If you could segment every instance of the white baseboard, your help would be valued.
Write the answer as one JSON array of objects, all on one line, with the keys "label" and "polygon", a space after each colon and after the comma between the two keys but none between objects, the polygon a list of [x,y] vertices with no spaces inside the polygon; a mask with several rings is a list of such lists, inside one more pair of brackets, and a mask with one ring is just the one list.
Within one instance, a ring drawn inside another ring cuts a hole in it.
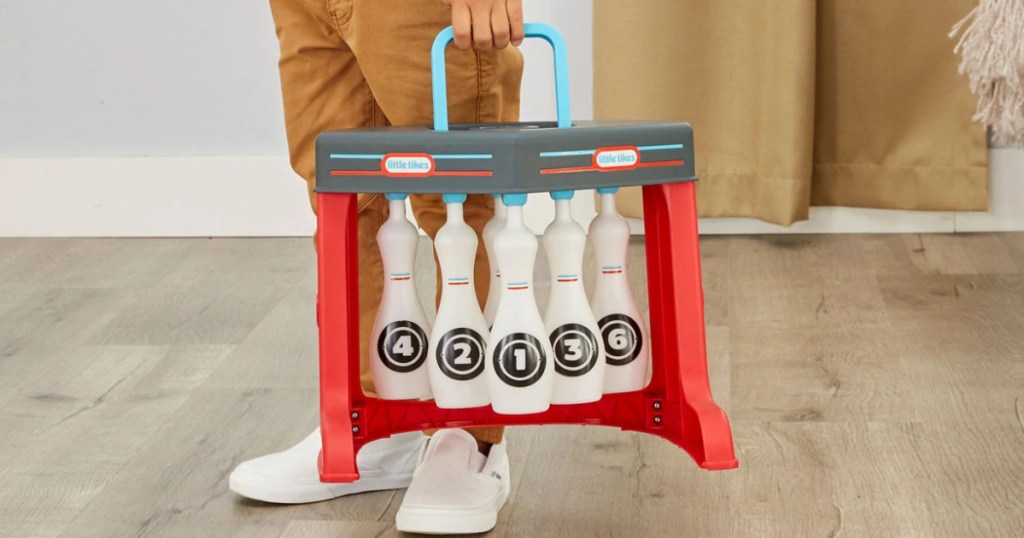
[{"label": "white baseboard", "polygon": [[0,236],[145,237],[193,236],[311,236],[315,223],[308,202],[304,183],[294,174],[285,158],[252,156],[248,157],[181,157],[30,159],[0,159]]},{"label": "white baseboard", "polygon": [[[304,184],[292,172],[285,157],[243,156],[239,157],[158,157],[148,158],[0,159],[0,237],[44,237],[309,236],[315,224],[307,202]],[[990,211],[982,213],[921,212],[842,208],[812,208],[810,220],[785,228],[750,219],[701,219],[702,234],[978,232],[1024,230],[1024,152],[1012,149],[994,149],[991,153]],[[541,232],[553,216],[553,206],[546,196],[534,194],[528,207],[526,224],[535,231]],[[575,216],[585,225],[593,215],[592,197],[580,192],[575,201]],[[642,233],[642,222],[634,222],[634,231]]]}]

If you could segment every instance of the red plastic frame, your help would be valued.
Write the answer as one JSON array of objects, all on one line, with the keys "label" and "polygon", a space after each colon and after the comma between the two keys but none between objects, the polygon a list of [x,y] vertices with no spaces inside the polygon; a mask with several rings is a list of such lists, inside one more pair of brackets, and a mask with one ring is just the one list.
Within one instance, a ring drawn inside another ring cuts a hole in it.
[{"label": "red plastic frame", "polygon": [[322,450],[320,461],[321,479],[326,482],[350,482],[359,478],[354,456],[365,443],[400,432],[450,427],[541,424],[583,424],[613,426],[660,436],[683,448],[703,469],[720,470],[738,468],[728,418],[712,399],[707,372],[703,304],[694,182],[643,186],[651,332],[652,382],[642,391],[604,396],[598,403],[574,405],[552,405],[547,412],[528,415],[499,415],[489,407],[453,410],[438,409],[432,402],[382,400],[364,395],[359,378],[359,337],[357,213],[356,194],[318,193],[318,249],[319,291],[316,311],[319,324]]}]

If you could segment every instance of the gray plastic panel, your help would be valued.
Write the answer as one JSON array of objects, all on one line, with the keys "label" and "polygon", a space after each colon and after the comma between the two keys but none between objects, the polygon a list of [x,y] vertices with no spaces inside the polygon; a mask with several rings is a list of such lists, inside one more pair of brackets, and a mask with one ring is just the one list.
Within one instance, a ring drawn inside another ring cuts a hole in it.
[{"label": "gray plastic panel", "polygon": [[325,132],[316,141],[317,191],[327,193],[510,193],[541,192],[695,181],[692,127],[685,123],[620,122],[580,122],[568,129],[558,129],[549,124],[487,124],[454,126],[448,132],[436,132],[428,127],[391,127]]}]

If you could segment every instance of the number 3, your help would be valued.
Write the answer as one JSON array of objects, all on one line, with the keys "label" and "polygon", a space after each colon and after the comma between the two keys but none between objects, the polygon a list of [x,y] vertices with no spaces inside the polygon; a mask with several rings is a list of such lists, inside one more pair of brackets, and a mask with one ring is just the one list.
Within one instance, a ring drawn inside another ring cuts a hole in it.
[{"label": "number 3", "polygon": [[566,349],[565,358],[572,361],[577,361],[581,359],[583,355],[581,347],[582,345],[580,339],[568,339],[563,343]]}]

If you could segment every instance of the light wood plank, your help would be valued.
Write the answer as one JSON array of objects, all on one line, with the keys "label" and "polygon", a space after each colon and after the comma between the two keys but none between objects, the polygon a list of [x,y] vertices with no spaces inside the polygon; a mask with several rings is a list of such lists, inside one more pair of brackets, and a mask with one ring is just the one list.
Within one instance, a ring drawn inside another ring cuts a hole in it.
[{"label": "light wood plank", "polygon": [[[514,428],[508,432],[514,491],[491,536],[1022,536],[1024,530],[1024,234],[969,235],[718,237],[703,239],[709,368],[716,400],[730,413],[741,470],[715,473],[700,471],[682,451],[661,439],[600,427],[554,426]],[[307,240],[0,240],[0,536],[398,536],[393,520],[405,492],[377,492],[306,506],[273,506],[239,499],[226,489],[226,476],[238,461],[285,448],[307,434],[317,421],[314,256]],[[630,275],[643,311],[647,309],[642,241],[629,244]],[[421,242],[417,284],[425,306],[432,304],[434,278],[428,241]],[[541,308],[546,304],[546,261],[541,251],[535,275]]]}]

